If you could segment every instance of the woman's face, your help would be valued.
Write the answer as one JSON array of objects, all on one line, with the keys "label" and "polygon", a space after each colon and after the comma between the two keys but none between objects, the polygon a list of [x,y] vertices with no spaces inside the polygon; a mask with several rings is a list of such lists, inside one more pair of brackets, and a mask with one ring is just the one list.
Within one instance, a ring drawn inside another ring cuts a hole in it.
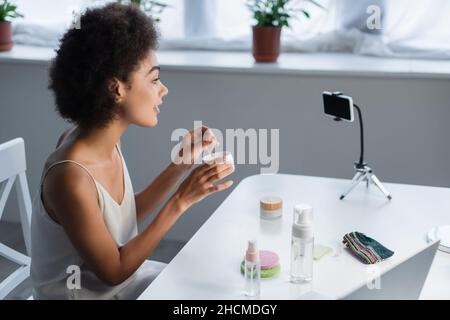
[{"label": "woman's face", "polygon": [[158,122],[157,116],[158,116],[163,97],[168,94],[168,90],[159,79],[160,72],[155,53],[151,50],[140,64],[137,70],[133,72],[130,78],[131,87],[126,87],[121,84],[119,91],[122,91],[123,95],[122,105],[124,106],[123,113],[125,120],[130,123],[145,127],[155,127]]}]

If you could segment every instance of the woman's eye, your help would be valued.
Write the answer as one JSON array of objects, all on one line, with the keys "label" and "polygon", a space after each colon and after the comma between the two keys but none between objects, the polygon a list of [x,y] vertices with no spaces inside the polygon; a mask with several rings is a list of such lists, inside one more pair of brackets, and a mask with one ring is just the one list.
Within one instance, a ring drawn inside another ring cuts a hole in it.
[{"label": "woman's eye", "polygon": [[161,78],[157,78],[153,80],[152,79],[152,83],[157,84],[157,83],[160,79]]}]

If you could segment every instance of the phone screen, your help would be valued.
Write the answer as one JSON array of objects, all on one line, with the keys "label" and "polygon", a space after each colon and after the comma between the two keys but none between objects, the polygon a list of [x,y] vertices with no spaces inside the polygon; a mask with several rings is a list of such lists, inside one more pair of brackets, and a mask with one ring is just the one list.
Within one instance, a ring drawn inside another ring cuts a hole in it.
[{"label": "phone screen", "polygon": [[324,113],[333,116],[349,121],[353,121],[353,107],[351,99],[352,98],[340,96],[335,96],[330,93],[323,93]]}]

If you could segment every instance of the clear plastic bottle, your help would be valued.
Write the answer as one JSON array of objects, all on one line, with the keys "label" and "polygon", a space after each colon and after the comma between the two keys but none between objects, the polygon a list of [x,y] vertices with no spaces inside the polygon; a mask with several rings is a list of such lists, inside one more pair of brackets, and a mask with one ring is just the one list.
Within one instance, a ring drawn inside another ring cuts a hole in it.
[{"label": "clear plastic bottle", "polygon": [[257,247],[257,243],[256,240],[248,241],[248,247],[245,256],[245,275],[244,273],[245,281],[245,295],[252,297],[259,296],[260,292],[260,268],[261,270],[259,251]]},{"label": "clear plastic bottle", "polygon": [[313,221],[313,210],[311,206],[306,204],[303,204],[294,206],[294,215],[292,229],[291,254],[291,265],[290,280],[294,283],[302,283],[311,281],[313,277],[313,251],[314,247],[313,226],[312,219]]}]

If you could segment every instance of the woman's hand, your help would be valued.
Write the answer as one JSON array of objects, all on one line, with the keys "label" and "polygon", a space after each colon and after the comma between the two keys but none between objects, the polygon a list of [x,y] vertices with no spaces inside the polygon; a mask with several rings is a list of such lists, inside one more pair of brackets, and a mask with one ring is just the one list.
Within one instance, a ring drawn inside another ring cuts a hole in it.
[{"label": "woman's hand", "polygon": [[222,163],[204,164],[201,165],[192,171],[190,175],[186,178],[175,193],[174,196],[177,200],[180,207],[183,212],[196,203],[213,193],[227,189],[233,184],[233,180],[229,180],[220,184],[214,185],[214,183],[226,177],[234,172],[234,164],[226,163],[224,158]]},{"label": "woman's hand", "polygon": [[205,126],[203,126],[194,129],[184,136],[180,146],[180,149],[176,157],[173,162],[181,167],[186,171],[192,168],[203,151],[208,150],[212,150],[216,146],[218,142],[211,129]]}]

